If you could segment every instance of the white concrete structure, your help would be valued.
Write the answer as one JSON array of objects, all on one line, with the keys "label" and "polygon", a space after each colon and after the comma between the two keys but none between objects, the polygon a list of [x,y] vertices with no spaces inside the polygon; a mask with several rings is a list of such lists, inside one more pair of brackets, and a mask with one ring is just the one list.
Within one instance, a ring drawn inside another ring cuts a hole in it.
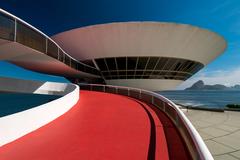
[{"label": "white concrete structure", "polygon": [[[222,37],[215,33],[210,31],[189,25],[170,23],[148,22],[125,22],[123,23],[113,23],[89,26],[75,29],[58,34],[52,37],[64,50],[78,60],[95,60],[99,58],[116,57],[160,57],[177,58],[194,61],[206,65],[222,53],[225,49],[227,45],[225,40]],[[111,80],[106,80],[107,84],[119,85],[137,87],[153,90],[162,90],[174,88],[174,87],[182,82],[182,80],[178,80],[170,79],[166,80],[161,78],[153,80],[137,78],[129,80],[127,79],[120,79],[116,78]]]},{"label": "white concrete structure", "polygon": [[30,109],[20,112],[6,116],[0,118],[0,126],[1,130],[0,135],[0,146],[1,146],[17,139],[45,125],[65,113],[75,105],[79,99],[79,87],[76,85],[63,83],[47,82],[39,82],[26,80],[22,80],[9,78],[0,78],[0,91],[8,92],[21,93],[45,94],[58,95],[62,95],[62,97],[52,101]]}]

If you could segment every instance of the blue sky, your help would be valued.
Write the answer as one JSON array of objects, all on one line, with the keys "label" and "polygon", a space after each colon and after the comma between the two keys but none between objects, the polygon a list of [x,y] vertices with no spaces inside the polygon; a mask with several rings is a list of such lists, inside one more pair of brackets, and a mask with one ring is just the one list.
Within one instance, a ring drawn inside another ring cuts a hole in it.
[{"label": "blue sky", "polygon": [[[219,57],[183,84],[178,88],[183,88],[188,86],[199,79],[203,79],[206,83],[211,84],[219,83],[229,85],[240,83],[240,28],[240,0],[70,0],[66,1],[56,0],[47,1],[41,0],[30,1],[24,0],[4,0],[0,2],[0,7],[12,13],[28,22],[41,30],[50,36],[60,32],[79,27],[96,24],[112,22],[131,21],[156,21],[173,22],[190,24],[205,28],[221,34],[228,41],[228,47],[224,54]],[[58,80],[57,77],[40,75],[24,71],[26,70],[17,69],[16,73],[17,77],[25,76],[32,77],[35,79],[52,80]],[[8,68],[10,67],[4,63],[0,63],[0,75],[9,75]],[[63,78],[59,78],[61,82]]]}]

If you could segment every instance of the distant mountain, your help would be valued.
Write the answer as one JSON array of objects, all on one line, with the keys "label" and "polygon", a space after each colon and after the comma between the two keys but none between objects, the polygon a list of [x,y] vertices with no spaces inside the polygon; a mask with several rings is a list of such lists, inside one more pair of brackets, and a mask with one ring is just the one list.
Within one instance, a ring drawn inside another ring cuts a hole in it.
[{"label": "distant mountain", "polygon": [[205,85],[203,81],[201,80],[199,80],[190,87],[185,89],[186,90],[240,90],[240,85],[236,85],[234,86],[228,87],[224,85],[219,84],[211,85]]}]

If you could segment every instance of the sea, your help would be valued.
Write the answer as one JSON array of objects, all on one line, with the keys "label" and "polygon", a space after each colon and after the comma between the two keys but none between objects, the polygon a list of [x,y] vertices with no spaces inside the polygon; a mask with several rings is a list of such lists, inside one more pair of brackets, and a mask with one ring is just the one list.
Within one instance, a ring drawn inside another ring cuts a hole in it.
[{"label": "sea", "polygon": [[160,94],[171,100],[177,104],[194,107],[207,108],[213,108],[222,109],[228,104],[240,104],[240,91],[211,91],[208,90],[204,91],[194,91],[182,90],[179,90],[175,91],[163,91],[157,92]]},{"label": "sea", "polygon": [[61,97],[62,96],[54,95],[50,95],[36,94],[32,94],[14,93],[0,93],[0,117],[6,116],[12,114],[29,109],[51,101]]}]

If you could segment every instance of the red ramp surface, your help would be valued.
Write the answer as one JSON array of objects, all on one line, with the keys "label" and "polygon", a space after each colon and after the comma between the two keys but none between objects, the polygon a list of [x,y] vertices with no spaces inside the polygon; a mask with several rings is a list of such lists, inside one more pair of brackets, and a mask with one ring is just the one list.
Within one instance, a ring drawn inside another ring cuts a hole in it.
[{"label": "red ramp surface", "polygon": [[[68,112],[47,125],[13,142],[3,146],[0,149],[0,159],[7,160],[54,160],[61,159],[72,160],[76,159],[89,160],[107,159],[112,160],[141,160],[149,159],[149,154],[150,142],[153,130],[153,127],[159,126],[155,130],[155,147],[153,148],[157,159],[168,159],[167,143],[166,142],[163,128],[161,123],[157,116],[150,107],[143,103],[123,96],[99,92],[81,91],[79,102]],[[154,121],[152,126],[150,118]]]}]

